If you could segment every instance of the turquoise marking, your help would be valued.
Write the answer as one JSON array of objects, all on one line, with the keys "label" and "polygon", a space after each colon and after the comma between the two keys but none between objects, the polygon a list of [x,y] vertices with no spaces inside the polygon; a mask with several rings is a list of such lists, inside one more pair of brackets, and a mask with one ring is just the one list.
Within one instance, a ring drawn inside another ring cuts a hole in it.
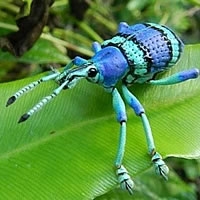
[{"label": "turquoise marking", "polygon": [[110,44],[110,43],[113,44],[123,44],[125,42],[126,38],[122,37],[117,35],[118,36],[115,36],[111,39],[105,40],[102,44],[102,46],[106,46]]},{"label": "turquoise marking", "polygon": [[[121,49],[122,47],[129,61],[133,63],[135,69],[142,69],[141,68],[145,69],[145,73],[147,70],[146,71],[147,66],[147,62],[144,59],[144,54],[138,46],[138,45],[133,42],[134,41],[129,40],[127,41],[126,41],[122,44]],[[138,74],[137,70],[136,70],[136,74]]]}]

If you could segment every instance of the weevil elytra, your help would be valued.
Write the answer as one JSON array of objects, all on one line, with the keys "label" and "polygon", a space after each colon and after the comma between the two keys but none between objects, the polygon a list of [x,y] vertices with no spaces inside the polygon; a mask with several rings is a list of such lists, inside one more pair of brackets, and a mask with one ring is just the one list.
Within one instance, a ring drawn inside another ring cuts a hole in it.
[{"label": "weevil elytra", "polygon": [[19,123],[25,121],[37,111],[54,98],[64,89],[70,89],[75,86],[80,79],[84,78],[103,87],[107,92],[111,93],[113,102],[114,111],[116,112],[117,120],[121,124],[120,133],[120,137],[118,149],[115,162],[116,172],[120,186],[131,194],[133,190],[134,184],[126,169],[122,164],[125,149],[126,133],[126,123],[127,119],[124,102],[115,85],[122,80],[122,92],[125,100],[134,111],[136,115],[140,117],[142,121],[147,142],[148,150],[153,164],[155,168],[156,173],[166,179],[169,170],[161,156],[156,150],[152,133],[151,128],[143,107],[137,98],[128,90],[127,86],[137,83],[146,83],[156,85],[166,85],[179,83],[191,79],[199,77],[199,70],[195,68],[183,71],[170,76],[166,78],[155,80],[156,74],[167,70],[176,64],[179,59],[184,46],[181,40],[177,37],[175,33],[165,26],[152,23],[143,23],[130,26],[123,21],[119,25],[117,34],[110,39],[106,40],[101,44],[94,42],[93,45],[94,56],[87,60],[77,56],[64,68],[62,72],[55,71],[50,75],[43,77],[37,81],[31,83],[21,89],[8,99],[7,106],[13,103],[23,94],[29,91],[43,82],[51,80],[55,80],[59,85],[50,95],[45,97],[31,109],[20,118]]}]

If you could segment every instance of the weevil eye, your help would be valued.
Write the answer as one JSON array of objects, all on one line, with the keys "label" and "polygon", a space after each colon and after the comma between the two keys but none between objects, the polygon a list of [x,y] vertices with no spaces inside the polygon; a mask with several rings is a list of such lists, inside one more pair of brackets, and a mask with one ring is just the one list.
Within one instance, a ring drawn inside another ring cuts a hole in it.
[{"label": "weevil eye", "polygon": [[99,72],[97,68],[94,67],[96,66],[90,66],[92,67],[88,69],[87,73],[87,77],[86,78],[89,82],[98,83],[99,82],[99,78],[100,76]]},{"label": "weevil eye", "polygon": [[88,77],[90,78],[94,78],[97,74],[98,72],[96,68],[90,68],[88,71]]}]

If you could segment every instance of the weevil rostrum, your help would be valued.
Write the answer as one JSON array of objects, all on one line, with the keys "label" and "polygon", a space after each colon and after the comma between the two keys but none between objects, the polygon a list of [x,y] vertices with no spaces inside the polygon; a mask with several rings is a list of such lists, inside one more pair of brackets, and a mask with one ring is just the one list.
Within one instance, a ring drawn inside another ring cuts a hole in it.
[{"label": "weevil rostrum", "polygon": [[95,83],[101,86],[112,95],[113,107],[117,117],[117,120],[120,124],[120,138],[115,163],[117,177],[121,187],[131,193],[133,192],[134,183],[129,175],[127,170],[122,163],[125,150],[126,132],[126,125],[127,117],[124,102],[115,85],[122,80],[122,92],[125,100],[130,107],[134,110],[135,114],[141,118],[147,142],[148,151],[157,174],[166,179],[169,170],[161,156],[156,150],[152,133],[151,128],[143,107],[137,98],[129,91],[127,87],[135,83],[147,83],[153,85],[167,85],[179,83],[191,79],[199,77],[199,70],[195,68],[176,73],[166,78],[156,80],[155,76],[159,73],[169,69],[176,64],[179,59],[184,46],[182,42],[172,30],[164,26],[152,23],[143,23],[130,26],[123,21],[119,25],[117,34],[110,39],[106,40],[101,44],[94,41],[93,46],[94,56],[87,60],[77,56],[64,68],[62,72],[55,71],[51,74],[29,84],[18,91],[8,99],[6,107],[8,106],[25,93],[42,83],[50,80],[54,80],[58,83],[59,87],[54,90],[50,95],[45,97],[31,109],[20,118],[18,122],[23,122],[58,95],[64,89],[71,89],[83,78],[87,79],[90,83]]}]

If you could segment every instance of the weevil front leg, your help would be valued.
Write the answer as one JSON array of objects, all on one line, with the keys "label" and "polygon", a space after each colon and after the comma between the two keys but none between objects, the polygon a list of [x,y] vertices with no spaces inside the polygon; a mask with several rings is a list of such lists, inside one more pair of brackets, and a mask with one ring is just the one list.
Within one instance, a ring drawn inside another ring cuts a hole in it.
[{"label": "weevil front leg", "polygon": [[140,116],[142,121],[145,133],[148,149],[148,151],[152,158],[152,162],[153,162],[156,174],[161,176],[165,179],[167,180],[167,175],[169,171],[168,167],[162,159],[161,155],[157,152],[156,151],[156,150],[152,133],[150,125],[145,113],[145,111],[143,107],[140,103],[138,99],[129,91],[125,85],[123,85],[122,88],[123,93],[125,98],[127,102],[132,108],[135,112],[137,116]]},{"label": "weevil front leg", "polygon": [[78,56],[76,56],[73,60],[64,67],[64,71],[66,71],[66,72],[70,69],[75,65],[79,67],[80,66],[88,62],[87,60]]},{"label": "weevil front leg", "polygon": [[113,103],[113,107],[115,111],[117,116],[117,120],[120,124],[121,125],[120,130],[120,136],[118,149],[116,158],[115,165],[117,169],[116,173],[118,177],[118,182],[119,182],[122,189],[126,190],[131,194],[132,194],[132,190],[134,186],[134,184],[126,169],[122,164],[123,159],[125,150],[126,136],[126,123],[127,119],[124,102],[123,101],[121,97],[116,88],[112,91]]},{"label": "weevil front leg", "polygon": [[[66,72],[70,69],[75,65],[78,67],[79,67],[89,62],[88,61],[88,60],[85,59],[79,56],[76,56],[71,62],[66,65],[64,69]],[[93,52],[96,53],[102,49],[100,44],[97,42],[93,42],[92,47]]]},{"label": "weevil front leg", "polygon": [[[85,59],[81,57],[77,56],[65,67],[66,70],[70,69],[73,65],[79,66],[78,67],[83,65],[89,62],[88,61],[88,60]],[[97,42],[93,42],[92,47],[93,52],[96,53],[102,49],[100,44]]]},{"label": "weevil front leg", "polygon": [[92,47],[93,52],[96,53],[102,49],[100,44],[97,42],[93,42]]}]

